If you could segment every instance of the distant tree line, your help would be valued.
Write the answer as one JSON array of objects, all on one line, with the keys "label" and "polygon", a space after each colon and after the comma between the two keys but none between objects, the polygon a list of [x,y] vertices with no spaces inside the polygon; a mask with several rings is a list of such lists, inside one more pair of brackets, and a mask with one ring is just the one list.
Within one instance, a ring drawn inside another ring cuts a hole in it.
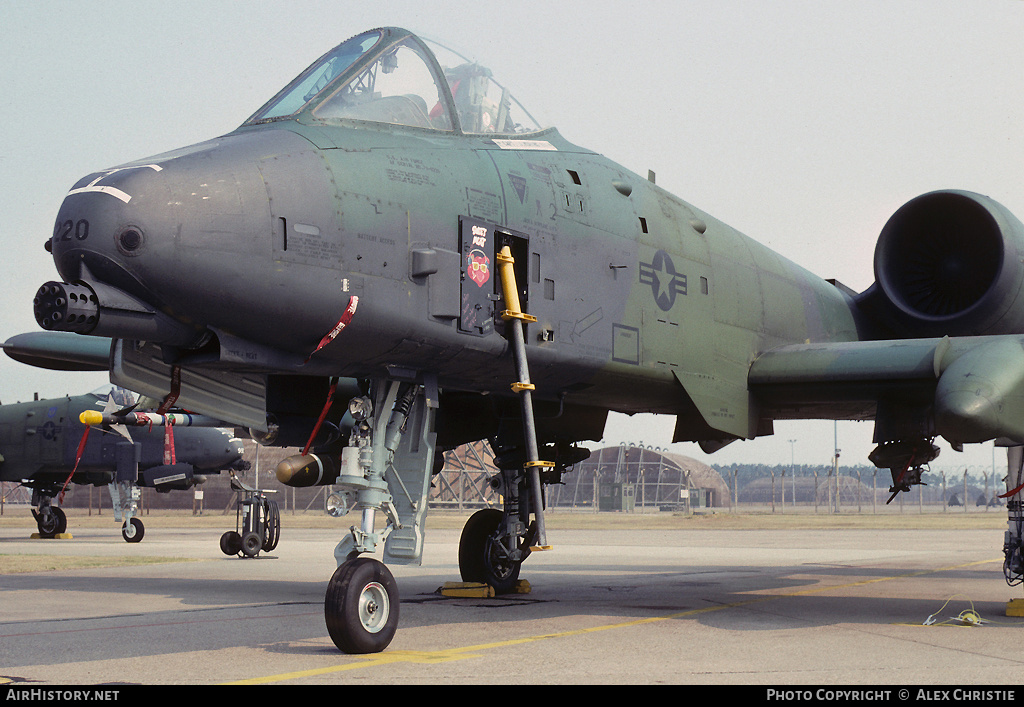
[{"label": "distant tree line", "polygon": [[[755,480],[774,476],[777,480],[785,474],[785,478],[798,477],[813,477],[816,473],[819,478],[828,477],[833,471],[833,467],[828,465],[791,465],[737,464],[731,465],[713,464],[711,466],[731,485],[735,469],[736,479],[741,486]],[[859,477],[867,482],[877,470],[879,482],[891,483],[891,476],[888,469],[877,469],[872,465],[861,464],[853,466],[839,466],[839,476]],[[922,473],[922,481],[929,485],[941,485],[941,470],[932,470]],[[968,472],[967,478],[968,484],[982,486],[987,482],[983,472]],[[947,484],[954,481],[963,482],[963,469],[958,470],[946,470],[946,478]],[[991,472],[987,480],[989,484],[1000,482],[1006,470],[996,467],[997,478],[993,479]]]}]

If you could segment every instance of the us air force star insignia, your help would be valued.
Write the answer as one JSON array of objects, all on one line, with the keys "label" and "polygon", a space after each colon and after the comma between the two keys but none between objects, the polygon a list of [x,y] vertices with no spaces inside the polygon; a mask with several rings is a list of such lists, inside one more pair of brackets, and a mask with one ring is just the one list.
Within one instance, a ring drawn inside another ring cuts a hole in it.
[{"label": "us air force star insignia", "polygon": [[640,263],[639,272],[639,283],[644,284],[650,284],[655,301],[661,310],[668,311],[673,307],[677,295],[687,295],[686,275],[678,273],[675,268],[670,256],[664,250],[658,250],[655,254],[651,263]]}]

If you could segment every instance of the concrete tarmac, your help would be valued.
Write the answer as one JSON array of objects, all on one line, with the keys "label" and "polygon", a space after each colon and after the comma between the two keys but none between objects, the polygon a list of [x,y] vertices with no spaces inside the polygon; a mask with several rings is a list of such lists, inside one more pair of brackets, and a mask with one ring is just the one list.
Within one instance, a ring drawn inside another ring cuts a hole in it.
[{"label": "concrete tarmac", "polygon": [[[125,544],[117,527],[74,529],[72,540],[30,540],[28,528],[0,528],[0,555],[49,555],[61,557],[159,557],[160,563],[0,574],[0,684],[251,684],[608,684],[865,685],[893,687],[929,685],[1013,685],[1024,667],[1024,619],[1005,616],[1006,602],[1023,594],[1002,579],[1001,530],[548,530],[554,550],[530,556],[520,575],[533,585],[530,595],[483,599],[446,599],[436,592],[447,581],[458,581],[458,530],[429,530],[422,566],[392,566],[401,594],[400,629],[386,652],[365,657],[340,654],[327,635],[323,614],[324,591],[334,568],[333,549],[344,530],[284,529],[278,549],[255,559],[223,556],[217,543],[222,529],[149,528],[141,544]],[[968,609],[983,622],[968,626],[954,619]]]}]

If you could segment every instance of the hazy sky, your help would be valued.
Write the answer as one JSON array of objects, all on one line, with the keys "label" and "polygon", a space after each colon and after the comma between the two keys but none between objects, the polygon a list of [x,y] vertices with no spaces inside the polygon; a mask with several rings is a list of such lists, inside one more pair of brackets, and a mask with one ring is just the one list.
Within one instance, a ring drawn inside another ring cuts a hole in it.
[{"label": "hazy sky", "polygon": [[[1017,0],[700,1],[632,2],[360,2],[296,0],[247,2],[10,0],[1,4],[0,108],[4,130],[0,143],[0,295],[0,339],[36,329],[30,302],[37,287],[57,274],[42,244],[51,234],[59,203],[77,178],[109,166],[200,141],[232,130],[304,67],[340,41],[372,26],[399,25],[462,49],[490,66],[541,122],[557,126],[567,139],[602,153],[642,176],[654,169],[658,184],[822,276],[836,278],[859,292],[871,285],[874,241],[889,215],[915,195],[939,188],[963,188],[987,194],[1024,218],[1021,170],[1024,166],[1024,3]],[[777,424],[775,437],[731,445],[709,458],[692,445],[676,445],[674,450],[713,462],[789,463],[791,446],[797,463],[826,463],[833,452],[833,422]],[[58,374],[25,367],[0,355],[0,401],[82,392],[104,383],[105,374]],[[606,439],[668,446],[673,418],[615,418]],[[872,424],[845,422],[837,426],[842,463],[867,463]],[[946,448],[932,469],[992,464],[990,444],[957,454]]]}]

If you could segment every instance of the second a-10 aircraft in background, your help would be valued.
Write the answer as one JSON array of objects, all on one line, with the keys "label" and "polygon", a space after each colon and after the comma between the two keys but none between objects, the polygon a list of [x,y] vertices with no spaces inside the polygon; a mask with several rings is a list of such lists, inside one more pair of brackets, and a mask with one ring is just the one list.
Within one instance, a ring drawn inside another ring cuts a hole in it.
[{"label": "second a-10 aircraft in background", "polygon": [[[364,556],[382,545],[385,563],[420,561],[428,485],[443,450],[484,438],[493,446],[504,507],[472,516],[463,533],[458,560],[464,579],[509,589],[529,554],[548,547],[542,485],[556,482],[588,453],[577,442],[602,438],[608,411],[675,415],[674,441],[696,441],[707,451],[770,433],[775,419],[874,419],[874,464],[892,471],[894,492],[918,483],[941,435],[954,447],[997,439],[1011,448],[1005,571],[1010,582],[1022,579],[1020,449],[1024,442],[1024,225],[990,197],[964,191],[940,191],[913,198],[883,227],[875,252],[875,283],[861,294],[816,276],[654,184],[534,121],[485,67],[431,47],[406,30],[385,27],[359,34],[325,54],[231,134],[89,175],[72,186],[47,244],[62,280],[42,284],[34,302],[41,327],[115,339],[110,358],[111,381],[233,423],[304,451],[277,469],[292,484],[335,484],[338,503],[362,510],[362,524],[343,536],[324,602],[328,631],[340,649],[361,652],[383,650],[394,635],[399,605],[394,579],[383,563]],[[347,410],[334,399],[347,398],[352,430],[333,441],[319,431]]]},{"label": "second a-10 aircraft in background", "polygon": [[[0,405],[0,480],[31,488],[33,512],[41,538],[53,538],[67,530],[67,516],[59,504],[70,484],[108,487],[117,523],[122,522],[122,535],[127,542],[141,542],[146,529],[138,516],[141,487],[153,488],[160,492],[188,489],[204,481],[204,474],[248,470],[240,441],[224,430],[213,427],[218,422],[186,414],[158,415],[141,411],[138,397],[129,391],[109,386],[93,393]],[[13,338],[2,344],[6,352],[17,360],[50,368],[105,369],[110,342],[94,339],[65,344],[66,339],[27,335]],[[60,359],[48,358],[44,350],[55,350]]]}]

